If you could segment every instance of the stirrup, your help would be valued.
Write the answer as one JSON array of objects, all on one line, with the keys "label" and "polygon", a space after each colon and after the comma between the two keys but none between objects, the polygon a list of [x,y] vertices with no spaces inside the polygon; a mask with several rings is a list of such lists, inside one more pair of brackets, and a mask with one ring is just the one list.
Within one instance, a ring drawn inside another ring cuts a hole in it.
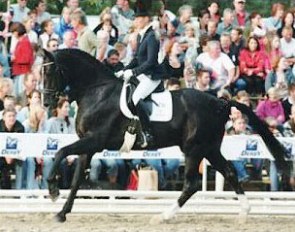
[{"label": "stirrup", "polygon": [[141,132],[143,140],[141,144],[141,148],[145,148],[149,146],[150,147],[154,147],[155,144],[154,139],[154,138],[150,133],[146,132]]}]

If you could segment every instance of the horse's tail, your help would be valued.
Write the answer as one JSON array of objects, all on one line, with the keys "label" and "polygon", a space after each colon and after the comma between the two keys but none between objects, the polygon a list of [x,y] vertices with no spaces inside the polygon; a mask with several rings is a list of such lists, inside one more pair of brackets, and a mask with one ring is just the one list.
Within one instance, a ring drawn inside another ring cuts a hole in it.
[{"label": "horse's tail", "polygon": [[248,117],[249,121],[249,125],[253,127],[253,128],[261,137],[275,159],[278,169],[287,175],[290,175],[291,168],[290,163],[285,160],[286,154],[286,150],[282,144],[277,140],[268,128],[267,124],[258,118],[258,116],[254,113],[252,109],[243,104],[239,103],[235,101],[230,101],[230,105],[235,107]]}]

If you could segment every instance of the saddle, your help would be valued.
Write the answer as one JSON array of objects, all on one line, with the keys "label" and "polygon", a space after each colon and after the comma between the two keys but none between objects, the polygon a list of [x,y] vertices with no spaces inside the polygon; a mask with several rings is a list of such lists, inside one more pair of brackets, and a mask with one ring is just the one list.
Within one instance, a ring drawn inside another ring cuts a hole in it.
[{"label": "saddle", "polygon": [[[163,82],[161,82],[158,87],[154,90],[152,94],[147,97],[144,101],[146,109],[148,110],[150,121],[161,121],[163,122],[170,121],[172,117],[172,99],[170,91],[165,90]],[[132,101],[132,96],[139,82],[136,78],[131,78],[129,83],[124,83],[122,89],[120,99],[120,107],[121,111],[127,118],[132,119],[137,117],[135,107]]]}]

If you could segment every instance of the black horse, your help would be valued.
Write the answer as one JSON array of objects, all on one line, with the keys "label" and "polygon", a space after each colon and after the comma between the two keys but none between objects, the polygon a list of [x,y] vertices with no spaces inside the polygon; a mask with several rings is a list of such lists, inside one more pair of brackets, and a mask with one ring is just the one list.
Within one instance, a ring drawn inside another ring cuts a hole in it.
[{"label": "black horse", "polygon": [[[54,164],[48,179],[49,193],[53,200],[57,198],[59,194],[57,175],[58,166],[65,157],[71,154],[79,154],[79,159],[72,182],[70,194],[63,208],[56,216],[57,220],[63,223],[66,219],[66,214],[71,211],[75,197],[89,161],[93,154],[104,149],[119,150],[124,140],[124,134],[130,122],[121,112],[119,102],[123,81],[117,78],[101,63],[91,56],[79,50],[59,50],[54,55],[46,54],[45,62],[53,62],[45,73],[44,82],[44,103],[51,106],[56,95],[67,90],[70,100],[77,100],[78,110],[76,122],[76,129],[80,140],[59,150],[56,154]],[[230,113],[231,106],[235,106],[249,117],[250,123],[261,136],[275,158],[280,169],[288,171],[288,165],[284,159],[285,151],[283,147],[273,136],[267,128],[248,107],[234,102],[216,98],[208,94],[192,89],[185,89],[172,92],[173,106],[173,119],[168,122],[153,122],[153,128],[157,148],[178,145],[185,155],[185,177],[183,191],[177,202],[170,210],[163,213],[161,218],[168,219],[172,217],[198,189],[197,182],[197,167],[203,158],[209,160],[212,166],[221,173],[234,189],[242,203],[242,209],[249,210],[248,203],[243,190],[237,179],[234,169],[225,159],[220,152],[220,148],[224,134],[224,127]],[[134,149],[141,149],[135,145]]]}]

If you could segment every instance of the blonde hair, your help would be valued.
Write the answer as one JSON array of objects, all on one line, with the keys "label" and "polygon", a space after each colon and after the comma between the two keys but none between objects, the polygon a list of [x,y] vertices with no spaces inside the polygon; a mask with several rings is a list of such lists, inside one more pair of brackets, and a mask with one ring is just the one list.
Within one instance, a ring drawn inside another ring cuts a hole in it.
[{"label": "blonde hair", "polygon": [[46,112],[45,108],[40,105],[35,105],[30,109],[29,114],[28,121],[29,119],[29,125],[31,128],[33,132],[37,132],[39,128],[41,121],[46,113]]},{"label": "blonde hair", "polygon": [[6,85],[10,86],[9,87],[9,92],[4,95],[11,95],[13,90],[13,83],[11,79],[9,78],[0,78],[0,92],[2,92],[3,87]]}]

